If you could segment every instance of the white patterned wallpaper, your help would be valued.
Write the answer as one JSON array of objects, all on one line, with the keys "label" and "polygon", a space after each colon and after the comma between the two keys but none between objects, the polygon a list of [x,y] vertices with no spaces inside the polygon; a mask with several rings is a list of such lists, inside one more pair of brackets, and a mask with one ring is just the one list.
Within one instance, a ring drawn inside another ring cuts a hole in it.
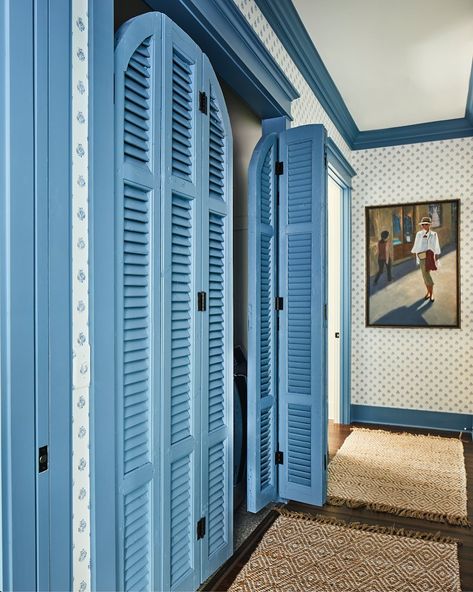
[{"label": "white patterned wallpaper", "polygon": [[[471,360],[473,345],[473,266],[470,260],[473,247],[473,137],[455,140],[430,142],[352,152],[352,164],[357,172],[353,182],[353,238],[352,363],[352,403],[378,406],[464,413],[473,413],[473,374]],[[428,200],[460,199],[461,329],[398,329],[365,327],[365,206]]]},{"label": "white patterned wallpaper", "polygon": [[[255,31],[301,95],[292,105],[293,127],[310,123],[322,123],[357,172],[353,182],[353,251],[352,402],[357,404],[467,413],[473,413],[473,380],[469,359],[473,341],[472,313],[473,299],[467,288],[473,281],[473,267],[465,270],[468,246],[473,242],[473,138],[355,151],[351,151],[324,110],[278,38],[253,0],[234,0]],[[400,202],[424,201],[432,197],[436,199],[461,198],[462,234],[462,329],[397,329],[365,328],[364,311],[364,206]],[[418,378],[426,373],[423,351],[427,353],[429,372],[432,376],[428,386]]]},{"label": "white patterned wallpaper", "polygon": [[351,151],[323,108],[279,39],[258,7],[253,0],[233,0],[239,8],[288,78],[300,94],[300,98],[293,102],[291,111],[293,118],[292,127],[315,123],[321,123],[326,127],[328,134],[337,145],[347,159],[350,160]]},{"label": "white patterned wallpaper", "polygon": [[72,107],[71,136],[72,172],[71,176],[72,222],[72,341],[73,362],[72,393],[72,535],[73,540],[72,563],[73,588],[74,592],[85,592],[91,589],[90,582],[90,482],[89,459],[89,394],[90,378],[89,303],[88,236],[89,229],[88,214],[88,104],[89,97],[88,86],[88,0],[73,0],[71,17],[72,49],[72,72],[71,79]]}]

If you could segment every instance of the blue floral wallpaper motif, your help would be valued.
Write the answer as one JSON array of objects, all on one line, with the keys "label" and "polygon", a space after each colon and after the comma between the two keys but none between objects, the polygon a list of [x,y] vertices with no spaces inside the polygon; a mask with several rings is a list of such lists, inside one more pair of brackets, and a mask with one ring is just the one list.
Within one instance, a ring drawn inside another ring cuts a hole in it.
[{"label": "blue floral wallpaper motif", "polygon": [[89,402],[90,366],[89,321],[88,218],[88,29],[88,0],[73,0],[71,28],[72,40],[72,74],[71,78],[72,108],[71,135],[72,139],[71,188],[72,210],[72,300],[73,304],[72,319],[73,385],[72,398],[72,467],[73,485],[72,490],[73,500],[72,507],[73,557],[72,566],[74,591],[85,592],[91,589],[90,564],[90,483],[89,460]]},{"label": "blue floral wallpaper motif", "polygon": [[[473,374],[471,360],[473,337],[473,268],[470,254],[473,248],[473,138],[458,139],[381,148],[352,152],[352,164],[358,174],[353,180],[352,243],[353,265],[352,308],[352,403],[377,406],[471,414],[473,410]],[[460,199],[460,274],[461,296],[461,329],[412,328],[408,329],[365,328],[365,206],[448,199]]]}]

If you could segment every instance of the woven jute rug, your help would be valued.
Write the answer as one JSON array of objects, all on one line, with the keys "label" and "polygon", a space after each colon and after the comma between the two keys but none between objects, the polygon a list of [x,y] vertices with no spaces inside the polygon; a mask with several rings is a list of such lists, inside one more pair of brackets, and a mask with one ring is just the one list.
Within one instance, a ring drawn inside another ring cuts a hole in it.
[{"label": "woven jute rug", "polygon": [[230,588],[229,592],[395,592],[461,592],[457,546],[451,539],[425,540],[429,535],[357,524],[347,524],[320,517],[314,517],[296,513],[282,514],[270,528]]},{"label": "woven jute rug", "polygon": [[346,505],[350,507],[366,507],[374,510],[458,525],[468,526],[466,476],[462,442],[458,439],[433,436],[394,433],[381,430],[355,428],[330,463],[328,469],[328,503],[334,505]]}]

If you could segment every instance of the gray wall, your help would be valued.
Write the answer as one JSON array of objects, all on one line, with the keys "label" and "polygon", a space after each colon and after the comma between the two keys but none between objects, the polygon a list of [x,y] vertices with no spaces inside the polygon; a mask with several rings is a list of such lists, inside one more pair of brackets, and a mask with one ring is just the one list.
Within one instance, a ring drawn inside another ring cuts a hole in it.
[{"label": "gray wall", "polygon": [[247,296],[248,276],[248,260],[247,256],[248,224],[247,204],[248,170],[250,160],[254,149],[261,136],[261,121],[232,89],[220,80],[221,85],[229,113],[233,135],[233,191],[234,235],[234,343],[243,347],[245,354],[247,353],[247,324],[248,300]]}]

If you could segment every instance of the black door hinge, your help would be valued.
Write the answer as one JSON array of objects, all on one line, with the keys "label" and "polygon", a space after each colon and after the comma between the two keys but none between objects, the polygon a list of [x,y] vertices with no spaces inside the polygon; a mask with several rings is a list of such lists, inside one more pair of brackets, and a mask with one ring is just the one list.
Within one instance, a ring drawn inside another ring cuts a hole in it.
[{"label": "black door hinge", "polygon": [[40,473],[45,471],[48,470],[48,446],[44,446],[39,448],[38,461],[38,470]]},{"label": "black door hinge", "polygon": [[327,469],[329,462],[329,456],[327,451],[326,454],[324,456],[324,470],[328,470]]},{"label": "black door hinge", "polygon": [[198,292],[198,311],[206,311],[206,292],[205,292],[201,291],[203,292]]},{"label": "black door hinge", "polygon": [[275,464],[280,465],[284,464],[284,457],[283,452],[279,451],[276,451],[275,454]]},{"label": "black door hinge", "polygon": [[204,538],[206,530],[206,521],[205,517],[202,517],[197,523],[197,540]]},{"label": "black door hinge", "polygon": [[327,304],[324,304],[324,320],[327,320],[328,319],[327,312]]},{"label": "black door hinge", "polygon": [[207,114],[208,112],[208,102],[206,93],[200,90],[199,95],[199,109],[202,113]]},{"label": "black door hinge", "polygon": [[275,166],[275,174],[279,176],[279,175],[283,175],[284,171],[284,166],[282,161],[276,161]]},{"label": "black door hinge", "polygon": [[280,311],[283,310],[284,301],[283,297],[281,297],[277,296],[276,298],[275,296],[275,309],[276,311]]}]

